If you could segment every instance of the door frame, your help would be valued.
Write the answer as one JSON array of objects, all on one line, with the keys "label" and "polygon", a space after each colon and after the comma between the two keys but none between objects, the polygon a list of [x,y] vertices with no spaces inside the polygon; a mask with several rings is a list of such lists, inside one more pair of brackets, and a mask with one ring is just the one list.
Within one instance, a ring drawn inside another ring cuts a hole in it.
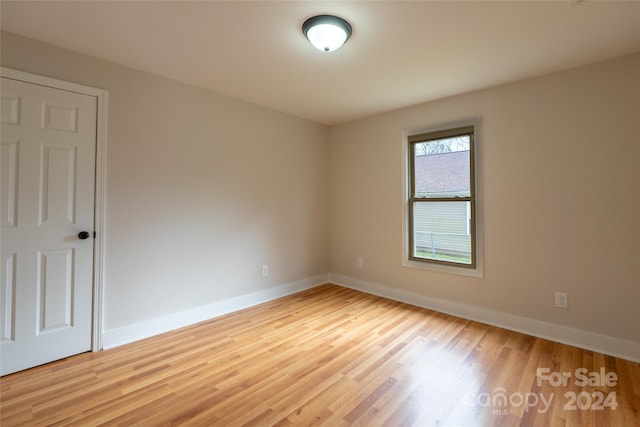
[{"label": "door frame", "polygon": [[0,67],[0,76],[11,79],[62,90],[78,93],[95,97],[97,101],[96,146],[95,171],[94,228],[95,233],[93,259],[93,278],[92,327],[91,348],[93,352],[102,350],[103,299],[105,231],[106,160],[107,122],[108,92],[105,90],[11,69],[4,67]]}]

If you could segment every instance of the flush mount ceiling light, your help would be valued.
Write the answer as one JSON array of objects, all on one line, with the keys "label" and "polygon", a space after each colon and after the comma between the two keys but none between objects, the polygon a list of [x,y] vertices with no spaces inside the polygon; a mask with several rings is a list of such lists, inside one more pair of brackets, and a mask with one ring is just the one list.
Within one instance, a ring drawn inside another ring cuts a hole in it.
[{"label": "flush mount ceiling light", "polygon": [[322,51],[329,52],[338,49],[348,40],[352,33],[352,27],[347,21],[339,17],[331,15],[320,15],[309,18],[302,24],[302,31],[313,46]]}]

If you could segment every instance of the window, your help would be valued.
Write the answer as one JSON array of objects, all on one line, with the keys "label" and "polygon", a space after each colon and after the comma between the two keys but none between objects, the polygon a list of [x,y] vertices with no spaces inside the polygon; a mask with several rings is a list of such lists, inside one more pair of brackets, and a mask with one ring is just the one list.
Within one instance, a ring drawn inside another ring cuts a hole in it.
[{"label": "window", "polygon": [[408,258],[414,261],[467,268],[471,269],[476,268],[477,259],[476,242],[476,205],[474,139],[474,126],[466,126],[409,136],[408,199]]}]

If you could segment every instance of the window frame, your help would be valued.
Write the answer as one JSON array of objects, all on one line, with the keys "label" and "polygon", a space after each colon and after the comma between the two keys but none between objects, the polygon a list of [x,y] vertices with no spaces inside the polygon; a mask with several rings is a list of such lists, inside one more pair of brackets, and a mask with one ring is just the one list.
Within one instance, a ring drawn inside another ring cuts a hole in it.
[{"label": "window frame", "polygon": [[[479,262],[478,247],[477,184],[476,176],[477,126],[474,122],[473,124],[454,126],[408,135],[406,139],[406,144],[408,157],[407,190],[407,214],[405,218],[407,226],[407,248],[406,259],[410,262],[415,262],[426,265],[441,266],[445,268],[452,268],[456,271],[478,271]],[[471,214],[470,234],[471,242],[471,263],[466,263],[420,257],[415,255],[414,211],[417,203],[438,203],[441,202],[452,202],[469,203]],[[415,148],[417,144],[432,141],[461,136],[469,136],[469,169],[469,196],[433,197],[416,197],[415,162]]]}]

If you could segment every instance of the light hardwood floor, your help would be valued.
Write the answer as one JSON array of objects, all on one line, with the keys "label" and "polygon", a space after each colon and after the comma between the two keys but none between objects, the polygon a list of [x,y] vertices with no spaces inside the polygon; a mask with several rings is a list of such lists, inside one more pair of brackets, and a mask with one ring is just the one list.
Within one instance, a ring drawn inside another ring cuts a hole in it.
[{"label": "light hardwood floor", "polygon": [[[140,425],[301,426],[316,425],[411,426],[640,426],[640,364],[473,322],[332,285],[326,285],[179,330],[106,351],[83,354],[1,378],[1,425],[78,425]],[[582,371],[608,374],[609,385],[580,385]],[[572,373],[564,385],[553,385],[554,380],[562,381],[561,373]]]}]

